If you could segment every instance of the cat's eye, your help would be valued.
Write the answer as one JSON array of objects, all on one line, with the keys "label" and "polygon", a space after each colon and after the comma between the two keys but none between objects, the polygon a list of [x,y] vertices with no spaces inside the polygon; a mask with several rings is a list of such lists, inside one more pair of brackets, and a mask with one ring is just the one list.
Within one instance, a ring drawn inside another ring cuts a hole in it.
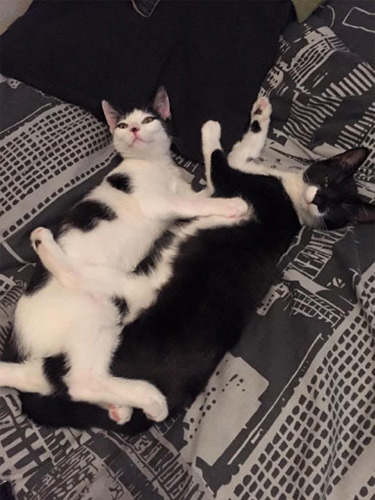
[{"label": "cat's eye", "polygon": [[141,123],[143,124],[147,124],[150,123],[156,119],[156,117],[150,116],[145,118],[144,118]]},{"label": "cat's eye", "polygon": [[116,128],[120,128],[123,129],[128,128],[128,124],[124,122],[122,122],[118,124]]}]

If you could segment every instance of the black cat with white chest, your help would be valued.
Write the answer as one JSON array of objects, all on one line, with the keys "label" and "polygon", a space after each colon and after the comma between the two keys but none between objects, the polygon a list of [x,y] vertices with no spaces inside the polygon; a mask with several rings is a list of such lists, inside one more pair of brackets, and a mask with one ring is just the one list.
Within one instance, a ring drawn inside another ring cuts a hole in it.
[{"label": "black cat with white chest", "polygon": [[[151,287],[163,275],[165,281],[156,302],[123,330],[123,336],[112,361],[111,370],[114,376],[129,379],[142,378],[154,384],[166,397],[169,413],[174,413],[193,401],[206,384],[221,358],[238,340],[249,319],[274,281],[278,262],[303,224],[319,227],[327,226],[334,228],[349,224],[374,220],[374,208],[359,199],[353,174],[369,154],[365,148],[359,148],[311,165],[305,173],[281,172],[246,160],[258,156],[263,146],[269,125],[270,107],[267,99],[261,98],[254,106],[252,116],[253,125],[241,141],[235,145],[227,160],[220,146],[220,126],[214,122],[205,123],[202,132],[203,148],[207,170],[209,188],[215,190],[215,196],[226,197],[240,196],[250,205],[249,216],[235,225],[219,217],[199,219],[182,228],[176,228],[171,246],[163,251],[155,268],[143,276],[149,279]],[[142,412],[135,411],[129,423],[119,426],[109,420],[106,411],[88,404],[73,402],[62,395],[54,397],[22,394],[23,406],[27,414],[37,422],[53,426],[101,427],[127,433],[138,432],[152,425]],[[44,365],[45,374],[53,384],[65,374],[64,358],[60,356],[46,359]],[[321,198],[326,198],[326,202],[321,206]]]}]

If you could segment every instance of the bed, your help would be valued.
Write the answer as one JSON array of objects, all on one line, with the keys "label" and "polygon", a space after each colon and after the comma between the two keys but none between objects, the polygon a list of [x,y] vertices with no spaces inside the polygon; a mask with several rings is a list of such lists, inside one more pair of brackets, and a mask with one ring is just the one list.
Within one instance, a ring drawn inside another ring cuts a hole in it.
[{"label": "bed", "polygon": [[[211,378],[205,392],[180,415],[131,438],[93,428],[87,432],[66,428],[55,430],[38,426],[22,414],[17,391],[0,388],[0,481],[4,481],[0,496],[11,486],[16,500],[160,500],[258,500],[371,500],[375,498],[375,343],[374,339],[375,283],[375,226],[368,224],[330,232],[303,228],[279,263],[280,280],[272,287],[233,350],[226,355]],[[320,8],[305,23],[290,22],[281,34],[277,59],[264,80],[260,92],[270,98],[273,108],[271,130],[261,159],[266,163],[280,169],[304,169],[310,160],[362,145],[372,151],[356,175],[363,197],[375,202],[375,159],[373,41],[373,5],[365,0],[360,8],[353,2],[332,1]],[[38,225],[54,226],[64,212],[120,161],[112,146],[107,127],[86,110],[5,75],[0,81],[1,133],[0,356],[9,359],[14,307],[32,273],[35,257],[27,239],[31,230]],[[202,165],[176,153],[174,158],[198,191],[204,184]]]}]

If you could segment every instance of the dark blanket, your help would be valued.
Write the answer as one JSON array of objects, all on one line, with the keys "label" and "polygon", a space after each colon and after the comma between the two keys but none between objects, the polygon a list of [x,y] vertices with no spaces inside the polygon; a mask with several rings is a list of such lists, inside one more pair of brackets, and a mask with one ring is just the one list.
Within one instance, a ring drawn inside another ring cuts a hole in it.
[{"label": "dark blanket", "polygon": [[226,149],[240,137],[247,123],[250,104],[255,100],[262,81],[276,56],[279,35],[292,11],[290,0],[204,1],[161,1],[150,18],[139,17],[128,1],[109,2],[105,1],[35,1],[28,12],[13,25],[1,38],[1,73],[16,78],[66,101],[80,105],[103,120],[100,102],[104,97],[120,109],[143,105],[150,100],[158,85],[164,84],[170,95],[176,135],[180,138],[178,145],[185,155],[194,159],[200,158],[200,126],[208,119],[217,119],[222,123],[224,132],[223,142]]}]

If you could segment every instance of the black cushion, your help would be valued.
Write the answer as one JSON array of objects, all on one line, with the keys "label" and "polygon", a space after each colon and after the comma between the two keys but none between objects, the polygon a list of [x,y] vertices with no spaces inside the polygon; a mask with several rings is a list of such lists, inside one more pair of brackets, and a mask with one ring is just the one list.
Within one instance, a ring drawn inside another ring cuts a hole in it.
[{"label": "black cushion", "polygon": [[81,105],[103,120],[100,103],[103,97],[122,110],[143,105],[151,99],[159,84],[165,84],[171,99],[173,119],[181,151],[192,159],[200,159],[200,127],[206,119],[217,119],[223,124],[223,143],[226,148],[239,138],[247,123],[250,106],[255,99],[264,76],[276,57],[279,35],[291,12],[290,0],[275,0],[269,3],[263,0],[217,1],[161,1],[149,18],[140,17],[128,1],[109,2],[105,1],[34,1],[28,12],[16,22],[1,38],[1,72],[69,102]]}]

